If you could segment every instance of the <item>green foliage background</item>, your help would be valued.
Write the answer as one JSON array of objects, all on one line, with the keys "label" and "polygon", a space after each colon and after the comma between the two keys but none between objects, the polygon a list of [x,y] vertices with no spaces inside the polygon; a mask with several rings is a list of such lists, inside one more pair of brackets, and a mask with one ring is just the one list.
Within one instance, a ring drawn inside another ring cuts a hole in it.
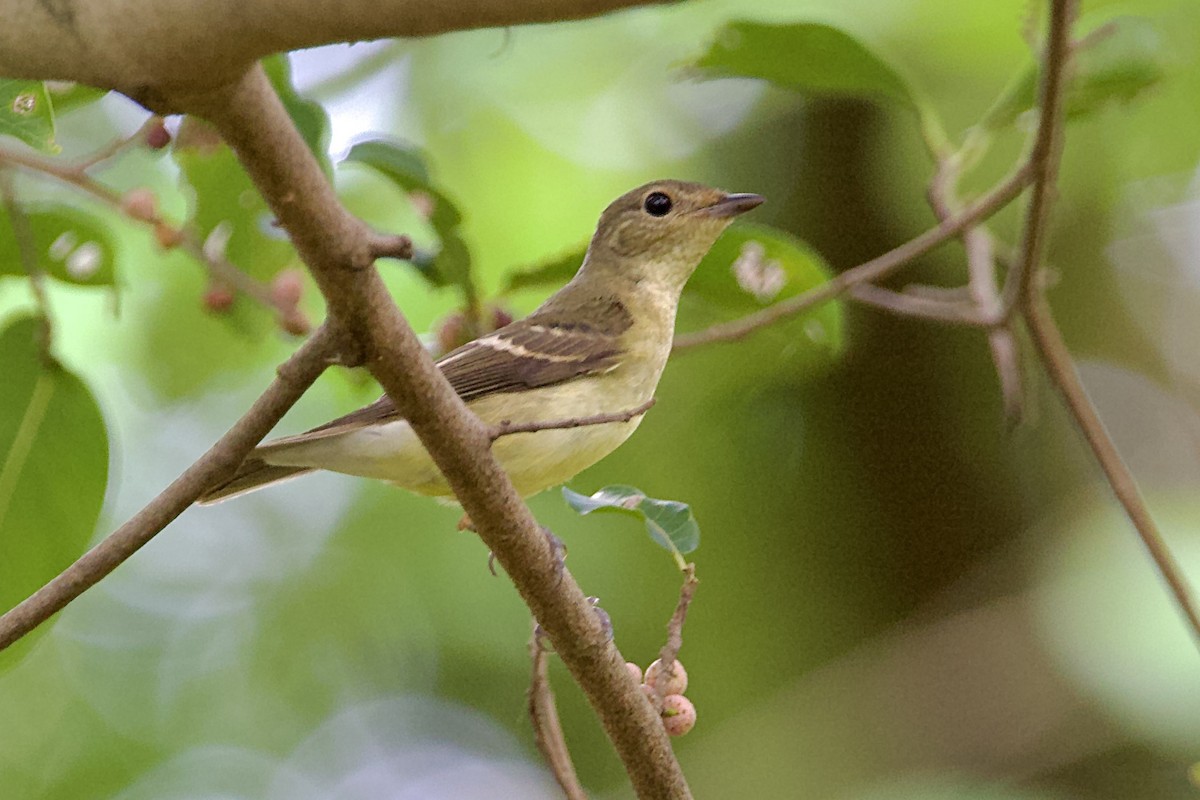
[{"label": "green foliage background", "polygon": [[[1030,420],[1009,432],[981,334],[907,321],[851,305],[674,358],[639,435],[570,485],[585,495],[614,483],[690,504],[704,535],[683,653],[700,724],[676,748],[698,796],[907,799],[1193,798],[1187,767],[1200,757],[1200,664],[1186,632],[1056,404],[1035,372]],[[387,123],[360,138],[392,137],[420,145],[422,169],[334,150],[330,169],[349,208],[383,230],[411,232],[427,261],[380,266],[414,328],[428,332],[460,305],[466,263],[483,298],[523,314],[554,288],[543,281],[499,294],[513,276],[577,252],[608,200],[657,176],[693,179],[769,197],[755,219],[797,236],[837,270],[872,257],[932,224],[923,193],[931,170],[919,134],[934,112],[952,141],[986,118],[992,146],[967,184],[978,191],[1003,174],[1022,148],[1030,64],[1024,0],[958,4],[944,0],[680,3],[581,23],[476,32],[360,48],[361,60],[313,79],[330,54],[300,56],[301,93],[334,111],[334,141],[371,111]],[[0,656],[0,796],[10,798],[554,797],[524,718],[529,618],[507,580],[490,577],[482,544],[454,530],[457,512],[383,486],[326,474],[185,515],[30,644]],[[240,299],[227,316],[203,310],[207,277],[187,254],[158,250],[148,229],[61,187],[23,176],[17,185],[47,243],[68,223],[100,248],[100,271],[74,281],[65,261],[48,263],[58,366],[40,367],[30,295],[6,227],[0,225],[0,451],[9,453],[43,368],[57,386],[8,516],[0,516],[0,595],[8,605],[82,552],[108,476],[95,537],[111,531],[197,457],[244,409],[295,345],[264,310]],[[1058,281],[1050,296],[1093,392],[1185,566],[1200,583],[1197,306],[1200,6],[1190,0],[1087,1],[1081,33],[1123,14],[1139,17],[1132,56],[1100,52],[1099,81],[1114,71],[1126,102],[1083,100],[1069,128],[1049,258]],[[575,516],[555,491],[531,500],[536,516],[569,544],[571,570],[611,616],[621,650],[643,665],[655,657],[681,580],[671,560],[622,515]],[[114,188],[153,187],[172,220],[191,216],[204,234],[228,221],[230,260],[262,279],[296,264],[232,157],[181,147],[166,155],[134,150],[99,174]],[[770,78],[825,89],[816,97],[746,79],[700,80],[691,65],[712,46],[708,68],[751,34],[728,23],[828,23],[882,59],[866,90],[836,83],[856,68],[824,69],[784,36],[753,40],[762,69],[800,69]],[[139,110],[112,96],[30,126],[40,147],[81,154],[140,124]],[[623,774],[579,693],[554,666],[569,741],[586,785],[599,796],[626,797]],[[281,425],[294,432],[374,398],[378,389],[355,374],[329,373]],[[683,305],[681,329],[746,311],[709,271]],[[904,280],[960,284],[963,253],[955,244],[911,267]],[[312,146],[324,152],[328,133],[314,107],[288,95]],[[426,221],[409,191],[433,192],[455,215]],[[819,257],[796,261],[788,293],[821,280]],[[1011,242],[1021,218],[1011,208],[993,226]],[[318,318],[320,300],[310,285],[303,307]]]}]

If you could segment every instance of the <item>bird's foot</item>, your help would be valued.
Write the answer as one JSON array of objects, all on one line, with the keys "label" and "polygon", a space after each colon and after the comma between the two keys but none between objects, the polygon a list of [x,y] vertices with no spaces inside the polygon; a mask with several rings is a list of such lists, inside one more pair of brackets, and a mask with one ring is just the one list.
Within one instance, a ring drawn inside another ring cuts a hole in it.
[{"label": "bird's foot", "polygon": [[465,512],[457,524],[457,531],[465,531],[476,532],[473,522],[468,514]]}]

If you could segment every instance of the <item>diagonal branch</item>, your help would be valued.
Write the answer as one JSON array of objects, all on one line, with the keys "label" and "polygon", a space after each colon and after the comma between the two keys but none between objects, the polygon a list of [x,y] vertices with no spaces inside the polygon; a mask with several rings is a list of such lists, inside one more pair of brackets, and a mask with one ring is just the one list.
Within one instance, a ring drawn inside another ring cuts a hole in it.
[{"label": "diagonal branch", "polygon": [[267,434],[324,370],[337,351],[338,337],[327,327],[322,327],[279,369],[276,379],[224,436],[136,515],[95,546],[59,575],[0,618],[0,650],[4,649],[46,620],[103,578],[131,556],[192,504],[202,492],[237,467],[258,442]]},{"label": "diagonal branch", "polygon": [[172,102],[209,119],[234,150],[292,240],[327,301],[331,315],[358,344],[361,363],[374,375],[410,424],[449,483],[480,536],[500,562],[597,713],[640,797],[687,798],[691,795],[662,725],[643,697],[592,608],[491,453],[490,429],[468,410],[429,357],[386,290],[372,263],[381,239],[341,206],[329,183],[263,73],[257,66],[234,84],[209,94],[172,96]]}]

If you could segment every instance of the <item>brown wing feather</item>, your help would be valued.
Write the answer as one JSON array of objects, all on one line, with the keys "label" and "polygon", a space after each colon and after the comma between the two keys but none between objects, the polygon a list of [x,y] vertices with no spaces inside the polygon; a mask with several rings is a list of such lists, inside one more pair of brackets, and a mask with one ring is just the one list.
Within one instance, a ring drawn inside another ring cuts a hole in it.
[{"label": "brown wing feather", "polygon": [[[547,386],[610,369],[618,363],[621,353],[617,336],[587,325],[519,322],[462,346],[440,359],[438,365],[458,395],[467,403],[492,394]],[[332,435],[350,428],[402,419],[390,398],[385,395],[373,403],[301,434],[276,440],[269,444],[281,444],[316,435]]]}]

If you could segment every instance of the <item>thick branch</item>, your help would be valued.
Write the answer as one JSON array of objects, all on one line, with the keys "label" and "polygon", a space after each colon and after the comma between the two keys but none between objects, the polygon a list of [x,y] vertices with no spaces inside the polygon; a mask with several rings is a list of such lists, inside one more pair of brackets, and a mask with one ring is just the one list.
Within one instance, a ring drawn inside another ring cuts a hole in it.
[{"label": "thick branch", "polygon": [[65,571],[17,606],[0,617],[0,649],[5,648],[53,615],[124,562],[192,504],[201,493],[236,468],[253,448],[275,425],[323,371],[336,352],[337,339],[328,327],[322,327],[279,369],[277,378],[230,430],[207,452],[137,514],[81,557]]},{"label": "thick branch", "polygon": [[736,320],[716,325],[698,332],[677,336],[674,343],[674,352],[713,342],[739,340],[759,329],[798,315],[860,285],[878,281],[998,211],[1018,196],[1028,183],[1033,172],[1027,162],[990,192],[960,213],[915,238],[872,260],[841,273],[825,283],[806,292]]},{"label": "thick branch", "polygon": [[254,69],[235,85],[209,95],[179,96],[171,100],[212,121],[236,152],[311,271],[328,302],[331,316],[346,327],[361,347],[363,361],[407,419],[446,478],[485,544],[492,550],[592,704],[618,752],[640,797],[683,798],[691,796],[661,723],[626,670],[623,658],[607,637],[591,605],[549,545],[540,528],[491,453],[491,431],[468,410],[433,363],[385,289],[372,264],[379,238],[345,211],[260,69]]},{"label": "thick branch", "polygon": [[325,44],[401,36],[416,37],[461,30],[585,18],[625,7],[649,4],[650,0],[440,0],[434,3],[411,0],[246,0],[215,2],[177,0],[0,0],[0,75],[16,78],[73,80],[119,90],[154,105],[181,90],[198,91],[234,82],[256,60],[273,53]]}]

